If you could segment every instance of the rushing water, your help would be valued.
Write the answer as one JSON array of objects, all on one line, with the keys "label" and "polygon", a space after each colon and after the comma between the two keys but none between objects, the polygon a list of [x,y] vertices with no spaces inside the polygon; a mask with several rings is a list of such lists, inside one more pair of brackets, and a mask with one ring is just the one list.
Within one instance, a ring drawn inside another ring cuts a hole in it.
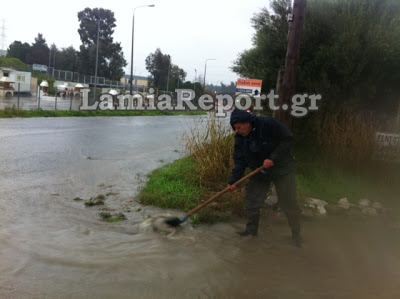
[{"label": "rushing water", "polygon": [[[53,118],[0,120],[0,298],[299,298],[398,298],[400,276],[399,223],[396,217],[382,217],[363,219],[340,219],[333,217],[303,221],[305,245],[301,250],[290,246],[290,233],[284,217],[263,215],[259,237],[240,239],[234,232],[244,226],[244,219],[208,226],[192,227],[189,222],[172,234],[165,235],[146,227],[148,216],[168,213],[178,216],[184,215],[181,211],[167,211],[139,205],[134,199],[150,171],[185,155],[180,141],[185,128],[197,117],[166,117]],[[98,207],[85,207],[82,201],[72,200],[77,197],[86,199],[99,194],[107,194],[105,209],[112,213],[123,212],[127,217],[127,221],[112,223],[101,221]]]}]

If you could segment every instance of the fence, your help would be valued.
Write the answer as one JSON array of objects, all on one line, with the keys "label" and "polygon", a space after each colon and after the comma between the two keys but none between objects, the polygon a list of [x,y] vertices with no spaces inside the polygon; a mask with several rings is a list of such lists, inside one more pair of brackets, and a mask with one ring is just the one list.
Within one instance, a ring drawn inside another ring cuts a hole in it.
[{"label": "fence", "polygon": [[39,97],[39,93],[35,96],[22,96],[18,95],[8,98],[0,97],[0,110],[3,110],[7,108],[14,108],[24,110],[63,110],[61,111],[73,110],[78,111],[82,103],[82,98],[79,96],[47,96],[41,92]]},{"label": "fence", "polygon": [[[50,67],[47,72],[48,76],[54,79],[59,80],[67,81],[76,82],[92,85],[95,85],[96,80],[95,76],[92,76],[82,75],[76,72],[66,71],[54,69],[55,68]],[[97,77],[97,85],[100,86],[104,86],[116,88],[126,88],[126,85],[122,83],[119,81],[113,81],[105,79],[105,77]]]}]

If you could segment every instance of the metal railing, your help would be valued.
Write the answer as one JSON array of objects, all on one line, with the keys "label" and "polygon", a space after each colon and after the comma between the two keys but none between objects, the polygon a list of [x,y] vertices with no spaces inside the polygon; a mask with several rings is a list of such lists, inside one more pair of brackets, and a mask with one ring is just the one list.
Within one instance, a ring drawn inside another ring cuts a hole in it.
[{"label": "metal railing", "polygon": [[[92,85],[96,84],[95,83],[95,76],[92,76],[82,75],[76,72],[66,71],[62,70],[58,70],[51,67],[50,66],[47,70],[47,75],[53,79],[66,81],[77,82]],[[97,77],[97,85],[99,86],[103,86],[117,88],[124,88],[125,84],[119,81],[116,81],[108,80],[104,77]]]}]

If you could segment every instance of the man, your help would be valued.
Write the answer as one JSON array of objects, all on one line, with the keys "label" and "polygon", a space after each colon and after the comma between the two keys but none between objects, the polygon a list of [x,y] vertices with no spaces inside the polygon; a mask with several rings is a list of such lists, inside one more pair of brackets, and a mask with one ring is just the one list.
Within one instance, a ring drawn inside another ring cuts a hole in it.
[{"label": "man", "polygon": [[248,220],[245,230],[237,233],[241,236],[257,235],[260,215],[260,209],[272,182],[274,183],[277,193],[279,204],[287,218],[292,231],[292,241],[294,246],[301,247],[302,241],[300,234],[300,225],[299,221],[300,211],[296,200],[295,165],[293,156],[291,154],[291,148],[293,140],[293,136],[289,129],[277,120],[271,117],[258,117],[246,111],[237,108],[232,111],[230,120],[230,124],[236,132],[235,139],[234,158],[235,166],[228,184],[232,191],[237,188],[233,184],[241,178],[244,174],[246,166],[253,170],[263,165],[266,168],[250,179],[246,192],[245,201],[245,210]]}]

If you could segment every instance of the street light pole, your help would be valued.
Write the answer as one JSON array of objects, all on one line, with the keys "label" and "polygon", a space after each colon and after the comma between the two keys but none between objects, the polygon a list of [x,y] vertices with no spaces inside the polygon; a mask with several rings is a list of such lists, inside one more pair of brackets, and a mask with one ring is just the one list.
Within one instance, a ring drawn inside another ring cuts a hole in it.
[{"label": "street light pole", "polygon": [[212,58],[210,59],[206,59],[205,64],[204,77],[204,81],[203,88],[205,91],[206,79],[206,73],[207,61],[212,60],[217,60]]},{"label": "street light pole", "polygon": [[143,5],[135,7],[133,11],[132,24],[132,34],[131,53],[131,61],[130,80],[130,95],[134,94],[133,93],[132,91],[133,89],[133,66],[134,48],[134,17],[135,11],[137,8],[144,7],[152,7],[156,6],[153,4],[149,4],[151,5]]},{"label": "street light pole", "polygon": [[194,87],[194,91],[195,89],[195,87],[197,75],[197,71],[198,70],[194,69],[195,71],[194,84],[193,83]]},{"label": "street light pole", "polygon": [[100,19],[98,19],[97,22],[97,33],[96,50],[96,55],[95,72],[95,76],[94,93],[94,102],[96,101],[97,85],[97,79],[98,61],[98,57],[99,41],[100,23]]},{"label": "street light pole", "polygon": [[53,70],[52,75],[54,79],[55,71],[56,55],[56,47],[53,47]]},{"label": "street light pole", "polygon": [[50,45],[49,52],[49,60],[48,71],[47,72],[48,76],[50,76],[50,72],[51,60],[51,50],[52,50]]},{"label": "street light pole", "polygon": [[169,80],[170,72],[171,62],[170,55],[168,55],[169,61],[167,76],[167,87],[166,90],[168,95],[169,89]]}]

